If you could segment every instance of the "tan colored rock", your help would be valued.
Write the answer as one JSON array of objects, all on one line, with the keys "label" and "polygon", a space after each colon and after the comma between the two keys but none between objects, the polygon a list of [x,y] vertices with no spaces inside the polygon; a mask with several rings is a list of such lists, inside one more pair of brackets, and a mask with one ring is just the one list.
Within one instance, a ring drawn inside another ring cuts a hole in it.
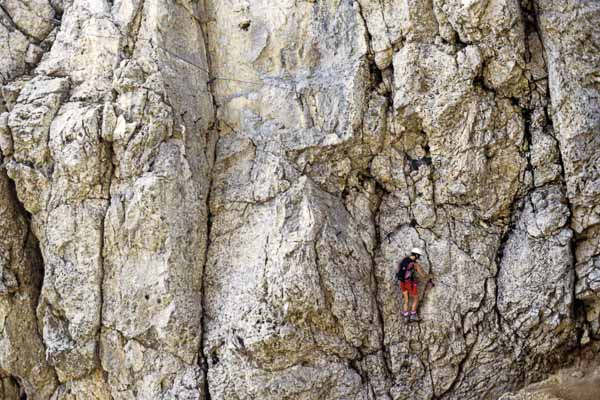
[{"label": "tan colored rock", "polygon": [[[207,1],[177,0],[5,0],[0,6],[0,214],[0,345],[0,399],[159,399],[494,399],[508,396],[573,359],[573,348],[594,349],[600,332],[599,195],[597,190],[597,48],[598,6],[594,1],[441,0]],[[420,281],[420,322],[408,324],[401,317],[402,300],[394,274],[398,263],[414,245],[424,249],[423,268],[434,275],[435,287]],[[530,395],[559,396],[558,391]]]},{"label": "tan colored rock", "polygon": [[599,89],[596,76],[600,52],[590,43],[596,43],[600,35],[597,23],[597,17],[600,7],[595,1],[582,1],[564,6],[554,2],[538,2],[539,20],[548,68],[550,97],[552,108],[551,116],[555,125],[556,137],[559,144],[569,202],[573,216],[571,224],[578,237],[577,261],[576,270],[580,282],[578,292],[590,311],[587,318],[594,327],[594,332],[599,332],[600,321],[596,311],[599,307],[594,283],[590,285],[590,276],[598,275],[599,233],[597,227],[600,222],[600,180],[597,168],[599,154],[597,129],[600,123],[600,111],[597,96]]},{"label": "tan colored rock", "polygon": [[30,394],[33,399],[48,399],[56,386],[56,374],[45,359],[45,346],[38,331],[35,309],[44,272],[44,268],[35,239],[30,232],[26,216],[17,201],[14,189],[6,174],[5,168],[0,168],[0,380],[0,397],[7,400],[18,399],[21,393]]},{"label": "tan colored rock", "polygon": [[589,365],[581,367],[561,370],[545,380],[528,386],[515,394],[507,394],[501,397],[500,400],[592,400],[597,398],[600,387],[600,371],[597,366]]}]

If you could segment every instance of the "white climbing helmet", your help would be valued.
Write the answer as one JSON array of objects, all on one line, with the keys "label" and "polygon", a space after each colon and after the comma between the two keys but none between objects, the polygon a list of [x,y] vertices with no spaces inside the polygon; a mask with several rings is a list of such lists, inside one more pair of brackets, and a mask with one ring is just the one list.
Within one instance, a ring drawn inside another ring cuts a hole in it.
[{"label": "white climbing helmet", "polygon": [[416,248],[412,248],[411,253],[420,255],[421,257],[423,254],[423,253],[421,249],[414,247]]}]

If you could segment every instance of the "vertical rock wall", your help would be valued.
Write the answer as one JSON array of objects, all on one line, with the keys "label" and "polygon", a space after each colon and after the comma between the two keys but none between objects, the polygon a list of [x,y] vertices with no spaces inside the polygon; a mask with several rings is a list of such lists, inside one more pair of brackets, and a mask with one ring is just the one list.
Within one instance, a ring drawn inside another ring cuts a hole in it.
[{"label": "vertical rock wall", "polygon": [[[201,398],[204,385],[200,363],[202,274],[207,240],[206,207],[214,142],[209,132],[214,116],[212,98],[207,89],[207,58],[197,4],[166,1],[79,1],[49,4],[45,1],[9,2],[6,7],[9,36],[26,29],[15,16],[26,20],[37,13],[36,8],[54,6],[55,19],[45,19],[55,26],[48,51],[23,75],[18,58],[9,72],[16,76],[5,85],[4,98],[3,130],[5,165],[24,207],[31,215],[31,229],[38,239],[43,258],[44,276],[35,314],[45,348],[45,358],[60,383],[52,398]],[[30,391],[30,395],[48,399],[53,388],[49,385],[41,391]],[[18,381],[35,380],[35,375],[22,374]],[[11,364],[1,366],[12,372]],[[29,38],[35,44],[39,37]]]},{"label": "vertical rock wall", "polygon": [[[1,100],[0,113],[0,399],[46,399],[490,399],[534,381],[572,360],[573,350],[594,351],[600,332],[599,70],[600,7],[595,1],[479,0],[329,0],[325,1],[201,0],[5,0],[0,3]],[[424,268],[435,276],[436,287],[421,286],[420,324],[407,324],[400,318],[400,294],[393,276],[397,263],[414,245],[425,249]]]}]

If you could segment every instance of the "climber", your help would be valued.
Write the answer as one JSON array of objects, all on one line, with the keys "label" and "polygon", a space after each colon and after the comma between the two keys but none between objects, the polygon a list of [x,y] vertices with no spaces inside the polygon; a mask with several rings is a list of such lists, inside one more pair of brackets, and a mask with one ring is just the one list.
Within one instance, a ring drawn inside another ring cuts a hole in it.
[{"label": "climber", "polygon": [[[400,263],[396,275],[397,280],[400,282],[400,286],[403,296],[403,309],[402,314],[406,321],[420,321],[417,315],[418,299],[418,294],[417,283],[414,272],[416,271],[423,280],[430,280],[431,276],[423,272],[421,265],[417,261],[424,253],[418,248],[412,248],[410,256],[405,257]],[[413,297],[413,303],[409,313],[409,298]]]}]

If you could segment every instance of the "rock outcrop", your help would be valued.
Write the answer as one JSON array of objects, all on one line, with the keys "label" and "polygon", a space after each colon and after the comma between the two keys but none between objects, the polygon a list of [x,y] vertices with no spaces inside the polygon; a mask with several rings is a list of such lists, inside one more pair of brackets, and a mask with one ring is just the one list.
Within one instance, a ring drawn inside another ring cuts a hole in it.
[{"label": "rock outcrop", "polygon": [[[74,400],[79,399],[497,399],[546,377],[582,352],[596,353],[600,332],[600,6],[595,0],[325,0],[319,1],[201,0],[1,0],[0,9],[0,399]],[[393,273],[398,263],[414,245],[424,249],[423,267],[434,276],[435,286],[421,284],[421,323],[406,324],[400,316],[401,298]]]},{"label": "rock outcrop", "polygon": [[597,365],[584,365],[578,367],[574,367],[559,371],[543,381],[528,386],[524,388],[517,393],[505,393],[499,400],[595,400],[600,392],[600,370]]}]

